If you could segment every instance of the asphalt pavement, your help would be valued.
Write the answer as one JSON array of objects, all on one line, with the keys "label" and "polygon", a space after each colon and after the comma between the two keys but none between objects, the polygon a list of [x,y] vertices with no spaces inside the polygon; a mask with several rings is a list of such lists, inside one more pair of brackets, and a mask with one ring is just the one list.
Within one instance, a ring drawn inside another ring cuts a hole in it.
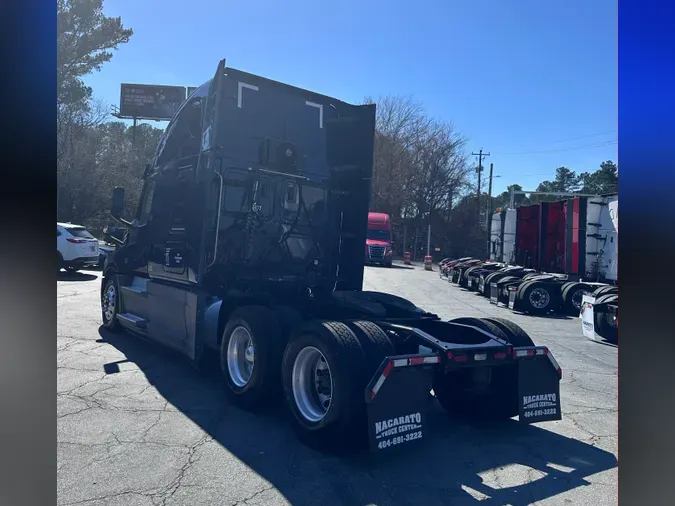
[{"label": "asphalt pavement", "polygon": [[100,329],[100,273],[91,271],[59,276],[57,283],[58,505],[209,505],[426,505],[593,505],[615,505],[617,500],[617,348],[583,339],[578,318],[525,316],[490,304],[488,300],[440,279],[437,272],[397,265],[393,268],[366,267],[364,288],[397,294],[446,319],[464,316],[494,316],[510,318],[532,336],[536,344],[548,346],[564,370],[561,391],[563,421],[524,426],[514,420],[472,425],[450,418],[431,401],[426,440],[419,447],[378,459],[363,454],[339,457],[320,454],[298,443],[282,406],[254,416],[231,405],[217,376],[196,371],[178,356],[127,334],[113,334]]}]

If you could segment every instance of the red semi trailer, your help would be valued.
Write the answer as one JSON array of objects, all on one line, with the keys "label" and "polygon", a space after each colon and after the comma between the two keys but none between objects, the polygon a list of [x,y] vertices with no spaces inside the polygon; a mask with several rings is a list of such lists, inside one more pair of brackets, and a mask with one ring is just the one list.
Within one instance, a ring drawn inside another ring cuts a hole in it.
[{"label": "red semi trailer", "polygon": [[[493,218],[491,243],[501,245],[502,258],[494,254],[493,260],[519,265],[521,270],[512,267],[488,274],[479,281],[479,288],[496,303],[503,302],[513,309],[534,313],[557,311],[579,314],[584,293],[591,292],[600,287],[617,284],[618,240],[618,222],[617,217],[618,195],[608,195],[595,197],[576,197],[556,202],[521,207],[514,211],[496,213]],[[515,234],[506,235],[504,231],[515,228]],[[515,252],[509,257],[503,254],[512,248]],[[522,268],[533,270],[528,272]]]}]

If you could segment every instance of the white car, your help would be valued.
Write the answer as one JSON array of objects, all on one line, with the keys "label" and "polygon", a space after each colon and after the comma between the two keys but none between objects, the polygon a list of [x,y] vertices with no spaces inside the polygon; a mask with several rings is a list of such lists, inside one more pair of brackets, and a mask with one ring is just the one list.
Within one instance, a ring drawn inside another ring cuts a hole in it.
[{"label": "white car", "polygon": [[57,223],[57,272],[63,269],[69,272],[75,272],[85,267],[96,266],[99,262],[99,241],[88,232],[84,227],[68,223]]}]

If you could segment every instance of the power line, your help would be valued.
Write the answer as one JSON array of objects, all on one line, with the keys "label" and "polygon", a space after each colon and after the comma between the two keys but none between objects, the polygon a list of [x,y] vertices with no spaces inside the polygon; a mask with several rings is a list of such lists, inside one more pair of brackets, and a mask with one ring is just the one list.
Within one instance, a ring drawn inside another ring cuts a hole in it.
[{"label": "power line", "polygon": [[606,135],[611,133],[615,133],[618,131],[614,129],[606,131],[592,134],[584,135],[553,141],[540,143],[540,144],[547,145],[552,144],[556,144],[578,140]]},{"label": "power line", "polygon": [[614,133],[618,130],[614,129],[613,129],[608,131],[596,133],[594,134],[584,135],[566,139],[555,141],[550,142],[547,144],[555,144],[565,142],[584,139],[587,138],[596,137],[609,134]]},{"label": "power line", "polygon": [[524,155],[537,154],[550,153],[561,152],[574,151],[594,148],[607,146],[617,144],[619,140],[615,140],[607,141],[599,143],[590,144],[569,148],[546,150],[533,151],[523,152],[519,152],[501,153],[501,155]]}]

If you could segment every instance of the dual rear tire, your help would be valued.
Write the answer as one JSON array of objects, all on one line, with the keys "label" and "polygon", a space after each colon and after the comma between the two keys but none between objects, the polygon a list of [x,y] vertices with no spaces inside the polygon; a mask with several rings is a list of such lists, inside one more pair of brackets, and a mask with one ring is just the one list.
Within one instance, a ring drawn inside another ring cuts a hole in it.
[{"label": "dual rear tire", "polygon": [[346,322],[314,320],[298,326],[293,334],[286,333],[294,325],[280,326],[280,314],[263,306],[249,306],[237,309],[230,318],[225,328],[221,345],[221,369],[226,380],[229,393],[236,404],[248,410],[260,410],[276,398],[282,397],[291,415],[293,426],[301,440],[312,447],[333,450],[350,448],[354,444],[365,444],[366,429],[366,408],[363,396],[367,383],[386,357],[394,354],[394,346],[382,329],[371,321],[354,321]]}]

